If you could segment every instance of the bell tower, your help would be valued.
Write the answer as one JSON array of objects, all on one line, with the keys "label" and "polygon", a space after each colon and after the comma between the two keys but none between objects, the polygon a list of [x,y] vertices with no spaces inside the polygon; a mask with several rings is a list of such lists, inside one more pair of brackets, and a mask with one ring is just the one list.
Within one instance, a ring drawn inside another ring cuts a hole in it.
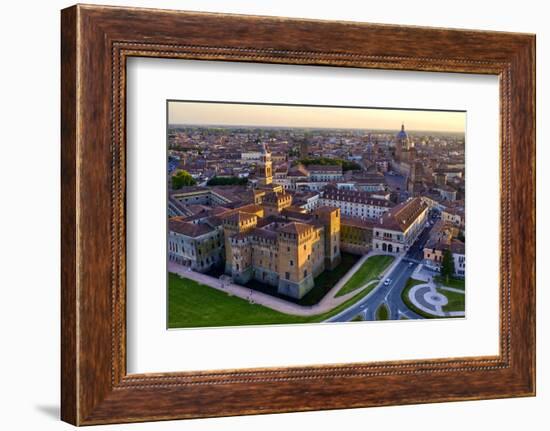
[{"label": "bell tower", "polygon": [[408,153],[410,149],[410,143],[408,135],[405,130],[404,123],[402,123],[401,130],[397,134],[395,138],[395,157],[397,161],[406,161],[409,155]]},{"label": "bell tower", "polygon": [[262,143],[260,162],[258,167],[259,173],[259,179],[260,185],[268,185],[272,184],[273,177],[272,176],[272,163],[271,154],[264,143]]}]

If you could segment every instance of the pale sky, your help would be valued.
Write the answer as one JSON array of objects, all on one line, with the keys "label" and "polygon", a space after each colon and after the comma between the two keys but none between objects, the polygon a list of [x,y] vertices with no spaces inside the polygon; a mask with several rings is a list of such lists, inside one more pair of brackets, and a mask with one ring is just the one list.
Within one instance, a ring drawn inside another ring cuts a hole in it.
[{"label": "pale sky", "polygon": [[194,125],[255,126],[282,127],[342,128],[381,129],[398,130],[404,122],[406,130],[465,132],[466,112],[361,108],[353,108],[268,105],[203,102],[189,102],[169,101],[168,106],[169,124]]}]

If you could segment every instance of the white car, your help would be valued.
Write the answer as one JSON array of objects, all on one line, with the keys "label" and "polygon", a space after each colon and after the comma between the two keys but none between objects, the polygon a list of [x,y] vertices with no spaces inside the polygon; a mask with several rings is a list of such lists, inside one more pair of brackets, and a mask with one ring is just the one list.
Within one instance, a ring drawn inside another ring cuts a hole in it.
[{"label": "white car", "polygon": [[384,281],[384,285],[386,286],[390,285],[391,281],[392,280],[388,278]]}]

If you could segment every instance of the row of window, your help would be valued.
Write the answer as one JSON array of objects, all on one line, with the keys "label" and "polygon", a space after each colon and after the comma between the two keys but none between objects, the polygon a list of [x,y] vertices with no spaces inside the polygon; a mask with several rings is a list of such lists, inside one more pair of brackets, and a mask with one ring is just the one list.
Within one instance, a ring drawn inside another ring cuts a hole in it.
[{"label": "row of window", "polygon": [[[398,241],[402,241],[403,239],[403,235],[401,234],[393,234],[389,232],[383,232],[382,238],[390,240],[395,236],[395,239]],[[380,237],[380,231],[376,230],[375,232],[375,236],[378,237]]]},{"label": "row of window", "polygon": [[[223,257],[220,254],[217,259],[213,257],[208,257],[204,260],[196,261],[196,265],[198,268],[202,268],[207,267],[214,263]],[[191,266],[193,262],[193,261],[188,259],[184,259],[179,256],[174,255],[170,254],[169,256],[169,260],[184,265]]]},{"label": "row of window", "polygon": [[[168,246],[169,244],[169,251],[177,253],[180,253],[180,247],[179,243],[175,242],[169,241]],[[206,248],[206,251],[219,249],[221,246],[221,242],[217,241],[216,243],[210,243],[210,246],[204,244],[204,248]],[[195,250],[192,246],[187,251],[184,246],[181,246],[181,253],[187,253],[195,257]],[[202,248],[199,248],[197,253],[200,257],[202,254]]]},{"label": "row of window", "polygon": [[323,198],[325,199],[323,201],[326,205],[339,207],[345,209],[352,209],[350,208],[356,209],[358,208],[363,210],[372,211],[378,213],[382,213],[388,210],[387,208],[369,204],[358,202],[351,202],[339,200],[335,200]]}]

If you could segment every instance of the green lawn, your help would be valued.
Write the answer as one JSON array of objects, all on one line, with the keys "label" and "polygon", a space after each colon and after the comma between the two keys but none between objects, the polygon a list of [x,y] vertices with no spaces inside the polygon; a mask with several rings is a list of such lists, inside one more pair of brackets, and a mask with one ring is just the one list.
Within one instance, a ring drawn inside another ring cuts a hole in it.
[{"label": "green lawn", "polygon": [[429,314],[418,308],[410,301],[409,296],[409,292],[413,286],[420,284],[425,284],[425,282],[413,278],[409,278],[406,285],[401,294],[402,300],[407,306],[410,310],[425,318],[435,318],[439,317]]},{"label": "green lawn", "polygon": [[[336,297],[341,296],[358,289],[371,281],[376,280],[385,269],[393,262],[394,258],[393,256],[379,255],[368,258],[358,270],[352,276],[337,293]],[[372,288],[374,288],[373,284]]]},{"label": "green lawn", "polygon": [[[446,296],[449,302],[446,306],[443,306],[443,311],[465,311],[465,294],[463,294],[438,288],[438,292]],[[465,292],[465,280],[463,279],[451,277],[448,282],[444,277],[435,277],[435,282],[443,286],[449,287],[460,290]]]},{"label": "green lawn", "polygon": [[376,311],[376,320],[388,320],[389,318],[389,311],[388,307],[384,304],[381,304]]},{"label": "green lawn", "polygon": [[247,301],[238,297],[230,296],[226,293],[174,274],[170,273],[168,289],[168,328],[206,327],[251,325],[308,323],[321,322],[339,313],[364,297],[369,291],[362,291],[356,295],[328,312],[311,316],[295,316],[282,313],[257,304],[251,304]]},{"label": "green lawn", "polygon": [[341,263],[331,271],[327,270],[323,271],[314,281],[315,287],[302,298],[301,305],[312,305],[318,303],[325,295],[357,262],[359,260],[360,256],[347,253],[341,253]]},{"label": "green lawn", "polygon": [[441,308],[446,312],[451,311],[465,311],[465,294],[460,293],[438,288],[437,291],[447,297],[449,303]]},{"label": "green lawn", "polygon": [[444,277],[438,276],[434,278],[435,282],[443,285],[447,287],[456,288],[456,289],[465,290],[465,280],[463,279],[458,278],[450,277],[448,282],[446,281]]}]

